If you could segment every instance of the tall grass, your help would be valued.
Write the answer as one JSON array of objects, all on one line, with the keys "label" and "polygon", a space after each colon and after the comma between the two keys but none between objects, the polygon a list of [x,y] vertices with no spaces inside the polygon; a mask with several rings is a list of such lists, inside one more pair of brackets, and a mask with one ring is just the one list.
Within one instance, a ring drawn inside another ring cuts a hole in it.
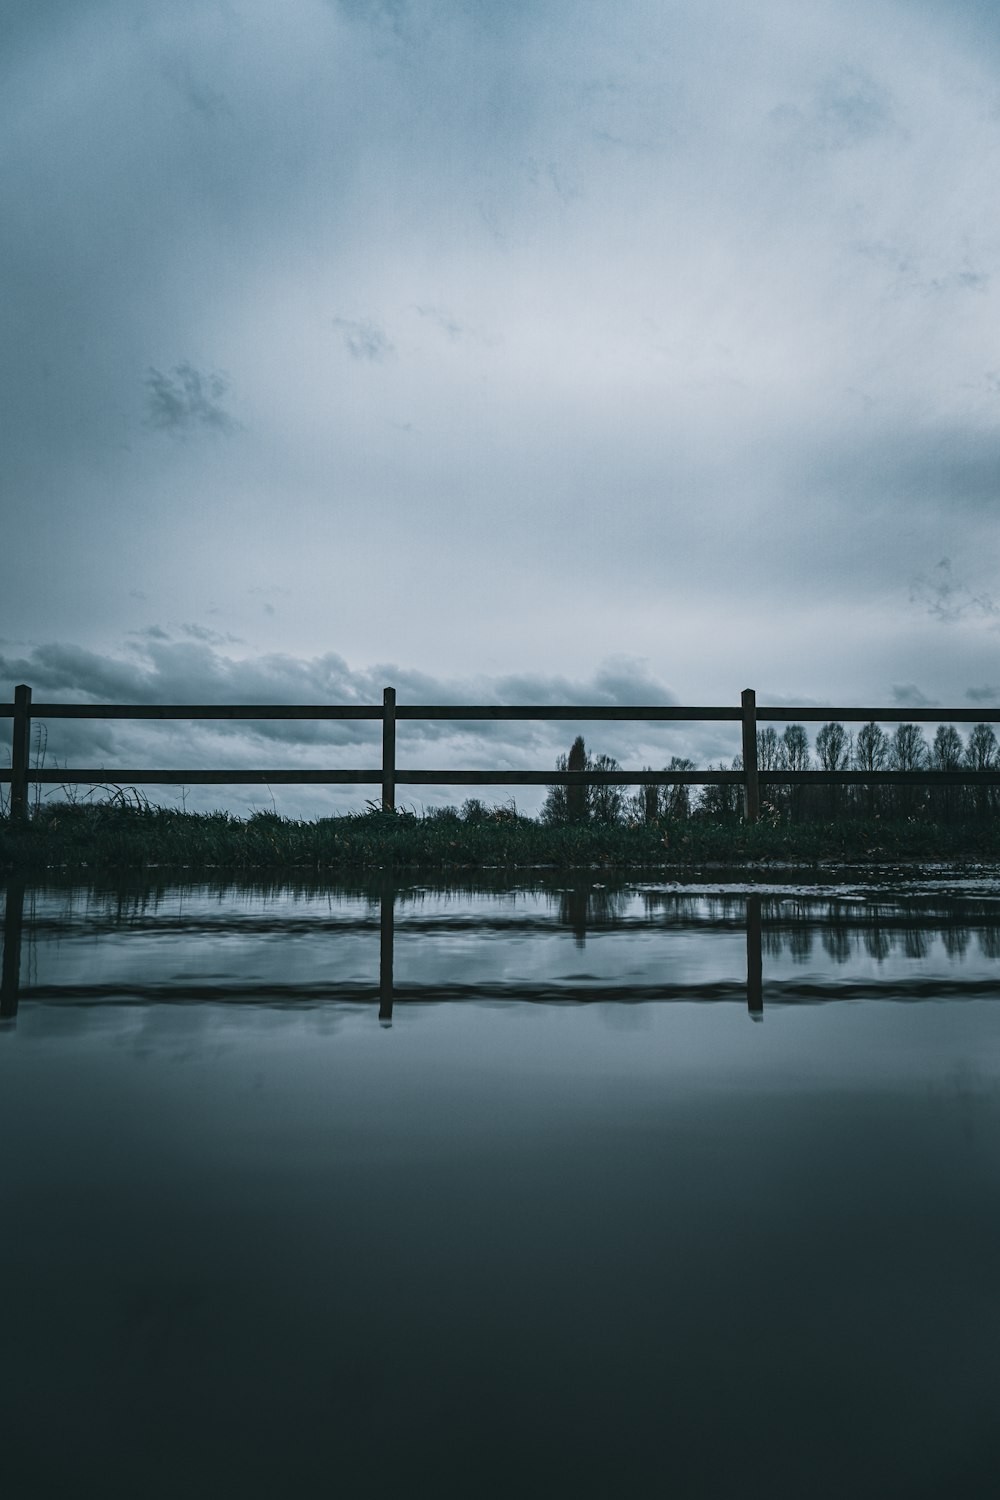
[{"label": "tall grass", "polygon": [[22,826],[0,817],[0,869],[6,873],[51,868],[114,870],[172,867],[233,870],[308,869],[317,871],[434,870],[548,867],[666,868],[710,863],[927,860],[1000,859],[1000,827],[994,819],[957,824],[910,818],[744,824],[737,819],[666,818],[654,823],[545,824],[519,815],[512,809],[467,802],[463,815],[451,810],[423,816],[378,811],[305,821],[260,811],[244,819],[223,812],[199,814],[142,803],[50,804],[37,809]]}]

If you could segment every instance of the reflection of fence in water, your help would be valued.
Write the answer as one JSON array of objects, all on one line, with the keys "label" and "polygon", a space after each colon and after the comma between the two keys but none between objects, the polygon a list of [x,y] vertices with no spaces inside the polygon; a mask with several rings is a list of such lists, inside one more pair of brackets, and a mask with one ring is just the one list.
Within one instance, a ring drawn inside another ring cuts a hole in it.
[{"label": "reflection of fence in water", "polygon": [[[558,924],[571,931],[579,947],[590,933],[648,931],[655,917],[654,931],[746,931],[745,999],[753,1019],[763,1019],[763,959],[789,953],[796,962],[809,959],[817,932],[828,959],[844,965],[862,946],[867,954],[880,960],[900,951],[909,959],[925,958],[935,937],[941,940],[949,959],[962,959],[975,935],[984,958],[1000,957],[1000,901],[964,898],[960,909],[929,896],[845,898],[754,891],[737,894],[641,891],[645,914],[637,917],[628,912],[635,893],[581,883],[547,893],[558,908]],[[494,998],[574,1001],[734,999],[743,985],[738,982],[572,985],[560,980],[549,984],[433,984],[433,996],[442,999]],[[379,933],[379,1020],[390,1026],[397,1000],[425,1002],[432,997],[420,986],[396,983],[394,971],[396,908],[419,905],[419,897],[401,895],[386,877],[376,898]],[[25,883],[11,880],[6,888],[0,1017],[10,1020],[17,1014],[21,984]],[[149,916],[160,930],[157,896],[135,892],[116,896],[103,930],[140,929]],[[940,993],[988,994],[995,988],[991,981],[927,981],[917,979],[876,987],[887,998],[922,997]],[[813,983],[779,997],[816,1000],[855,997],[859,987]],[[291,985],[266,987],[273,999],[340,998],[344,987],[330,982],[319,991]],[[223,993],[189,986],[168,993],[150,986],[148,999],[224,999]],[[482,930],[531,932],[551,928],[551,921],[478,921]],[[454,920],[433,917],[418,924],[424,933],[454,931]],[[93,997],[93,986],[61,987],[60,998]],[[290,924],[279,916],[276,926],[293,925],[297,933],[317,930],[308,916]],[[330,933],[372,926],[370,919],[337,923]],[[51,987],[30,986],[31,995],[55,999]],[[254,919],[247,925],[257,930],[270,924]],[[142,987],[130,986],[127,993],[143,997]],[[186,924],[178,919],[175,929],[180,937]],[[66,931],[66,923],[54,922],[55,931]]]}]

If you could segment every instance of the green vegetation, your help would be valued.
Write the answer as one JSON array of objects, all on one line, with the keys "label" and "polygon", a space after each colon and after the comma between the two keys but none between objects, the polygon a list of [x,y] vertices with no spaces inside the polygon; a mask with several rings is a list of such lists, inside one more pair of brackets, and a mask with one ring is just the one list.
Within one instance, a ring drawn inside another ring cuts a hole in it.
[{"label": "green vegetation", "polygon": [[[259,811],[244,820],[226,813],[196,814],[149,804],[139,792],[108,787],[109,800],[52,804],[36,799],[31,816],[21,826],[0,815],[0,872],[49,868],[119,870],[167,866],[238,871],[281,869],[339,871],[594,867],[650,870],[724,864],[995,860],[1000,858],[1000,785],[783,785],[780,781],[764,784],[760,822],[748,826],[742,819],[743,792],[738,783],[692,788],[684,784],[629,788],[616,785],[550,786],[539,821],[518,814],[513,805],[490,806],[473,797],[458,808],[382,813],[371,803],[367,812],[306,822]],[[876,724],[864,725],[854,737],[838,724],[825,724],[816,732],[815,755],[827,770],[997,770],[1000,758],[993,728],[975,724],[966,743],[952,726],[940,726],[930,746],[917,725],[901,723],[890,737]],[[761,771],[808,770],[812,754],[804,726],[790,723],[781,736],[768,726],[757,737]],[[619,764],[608,755],[591,756],[580,736],[557,762],[557,770],[616,771]],[[673,756],[666,770],[693,770],[691,761]]]},{"label": "green vegetation", "polygon": [[292,868],[319,870],[522,868],[542,866],[653,869],[767,861],[787,863],[1000,859],[1000,826],[997,821],[941,823],[924,818],[858,818],[796,823],[769,818],[751,827],[738,820],[695,815],[649,822],[542,823],[519,815],[511,809],[469,801],[461,812],[449,809],[419,817],[410,812],[384,813],[377,811],[305,822],[261,812],[243,820],[224,813],[203,815],[147,805],[71,804],[43,806],[20,828],[0,819],[0,870],[6,873],[53,868],[119,870],[166,866],[234,870]]}]

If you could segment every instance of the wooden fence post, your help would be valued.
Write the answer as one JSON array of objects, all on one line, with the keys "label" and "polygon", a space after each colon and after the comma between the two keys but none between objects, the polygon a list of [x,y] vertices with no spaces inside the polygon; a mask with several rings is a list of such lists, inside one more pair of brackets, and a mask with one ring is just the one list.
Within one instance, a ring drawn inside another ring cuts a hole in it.
[{"label": "wooden fence post", "polygon": [[11,779],[10,810],[12,820],[20,822],[26,820],[28,813],[28,779],[30,744],[30,724],[31,690],[30,686],[22,684],[15,687],[11,763]]},{"label": "wooden fence post", "polygon": [[755,689],[746,689],[741,694],[742,716],[742,749],[745,781],[744,790],[744,815],[747,823],[757,823],[760,807],[757,744]]},{"label": "wooden fence post", "polygon": [[391,812],[395,810],[396,747],[395,728],[396,693],[393,687],[385,687],[383,695],[382,787],[382,811]]}]

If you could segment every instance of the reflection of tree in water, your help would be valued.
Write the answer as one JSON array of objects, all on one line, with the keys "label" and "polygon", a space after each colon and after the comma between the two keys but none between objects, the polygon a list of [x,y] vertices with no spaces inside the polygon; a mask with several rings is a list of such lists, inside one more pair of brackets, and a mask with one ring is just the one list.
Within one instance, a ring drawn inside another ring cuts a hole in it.
[{"label": "reflection of tree in water", "polygon": [[822,945],[827,955],[836,963],[843,964],[849,960],[855,947],[855,936],[845,925],[838,924],[823,928],[821,935]]},{"label": "reflection of tree in water", "polygon": [[892,935],[881,926],[874,926],[865,929],[862,934],[865,950],[869,956],[881,963],[889,957],[893,950],[893,942]]},{"label": "reflection of tree in water", "polygon": [[925,930],[914,927],[907,927],[902,934],[902,942],[904,954],[908,959],[925,959],[930,948],[929,935]]},{"label": "reflection of tree in water", "polygon": [[960,959],[964,958],[970,942],[970,934],[967,928],[958,925],[944,929],[942,934],[945,950],[949,957],[953,959]]},{"label": "reflection of tree in water", "polygon": [[806,934],[819,934],[826,954],[837,964],[843,964],[861,950],[880,963],[896,952],[916,961],[926,959],[935,939],[939,937],[950,959],[964,958],[974,930],[984,956],[1000,958],[1000,924],[995,903],[950,905],[939,900],[934,902],[900,903],[875,900],[862,904],[856,901],[775,901],[764,906],[763,948],[771,957],[788,953],[796,962],[803,962],[810,952]]},{"label": "reflection of tree in water", "polygon": [[788,946],[793,961],[797,963],[806,963],[812,954],[814,933],[813,927],[797,926],[791,929],[788,934]]},{"label": "reflection of tree in water", "polygon": [[[745,932],[749,898],[747,889],[638,889],[628,882],[605,884],[584,877],[562,884],[555,871],[542,877],[469,876],[456,883],[444,878],[387,880],[385,874],[372,872],[351,880],[332,881],[303,874],[275,881],[262,877],[244,881],[226,874],[184,882],[160,874],[82,884],[53,880],[33,890],[24,907],[29,959],[39,929],[51,935],[82,922],[119,929],[141,928],[152,920],[187,923],[189,898],[195,898],[197,922],[211,923],[213,906],[224,921],[242,906],[251,919],[277,904],[303,901],[303,921],[315,917],[317,896],[330,905],[359,898],[369,906],[369,921],[380,921],[380,905],[390,895],[397,912],[419,916],[429,897],[492,898],[501,904],[529,893],[543,895],[581,947],[589,930],[628,927],[695,932]],[[862,952],[879,964],[897,954],[916,961],[925,960],[939,938],[949,960],[962,961],[974,941],[986,961],[1000,960],[1000,902],[987,894],[886,888],[840,893],[787,888],[760,892],[762,952],[773,960],[788,955],[797,965],[809,962],[818,936],[828,960],[841,966]],[[461,918],[473,930],[483,913],[463,909]],[[35,912],[36,895],[43,905]]]},{"label": "reflection of tree in water", "polygon": [[776,958],[781,956],[785,948],[785,935],[776,928],[766,925],[766,910],[763,917],[762,936],[762,952],[769,957]]},{"label": "reflection of tree in water", "polygon": [[[817,935],[831,961],[841,966],[862,952],[879,963],[898,953],[914,959],[925,959],[935,939],[940,938],[950,959],[964,958],[974,933],[985,958],[1000,958],[1000,908],[995,900],[910,893],[838,896],[761,892],[762,952],[772,959],[788,955],[798,964],[809,961]],[[742,927],[745,923],[748,896],[710,892],[688,895],[673,891],[642,892],[647,917],[667,926],[689,929]]]},{"label": "reflection of tree in water", "polygon": [[559,891],[559,922],[573,931],[577,946],[583,947],[588,929],[615,925],[623,920],[630,896],[624,891],[610,890],[602,886],[594,886],[587,882],[581,882]]},{"label": "reflection of tree in water", "polygon": [[1000,959],[1000,926],[991,926],[984,928],[977,934],[981,953],[988,959]]}]

